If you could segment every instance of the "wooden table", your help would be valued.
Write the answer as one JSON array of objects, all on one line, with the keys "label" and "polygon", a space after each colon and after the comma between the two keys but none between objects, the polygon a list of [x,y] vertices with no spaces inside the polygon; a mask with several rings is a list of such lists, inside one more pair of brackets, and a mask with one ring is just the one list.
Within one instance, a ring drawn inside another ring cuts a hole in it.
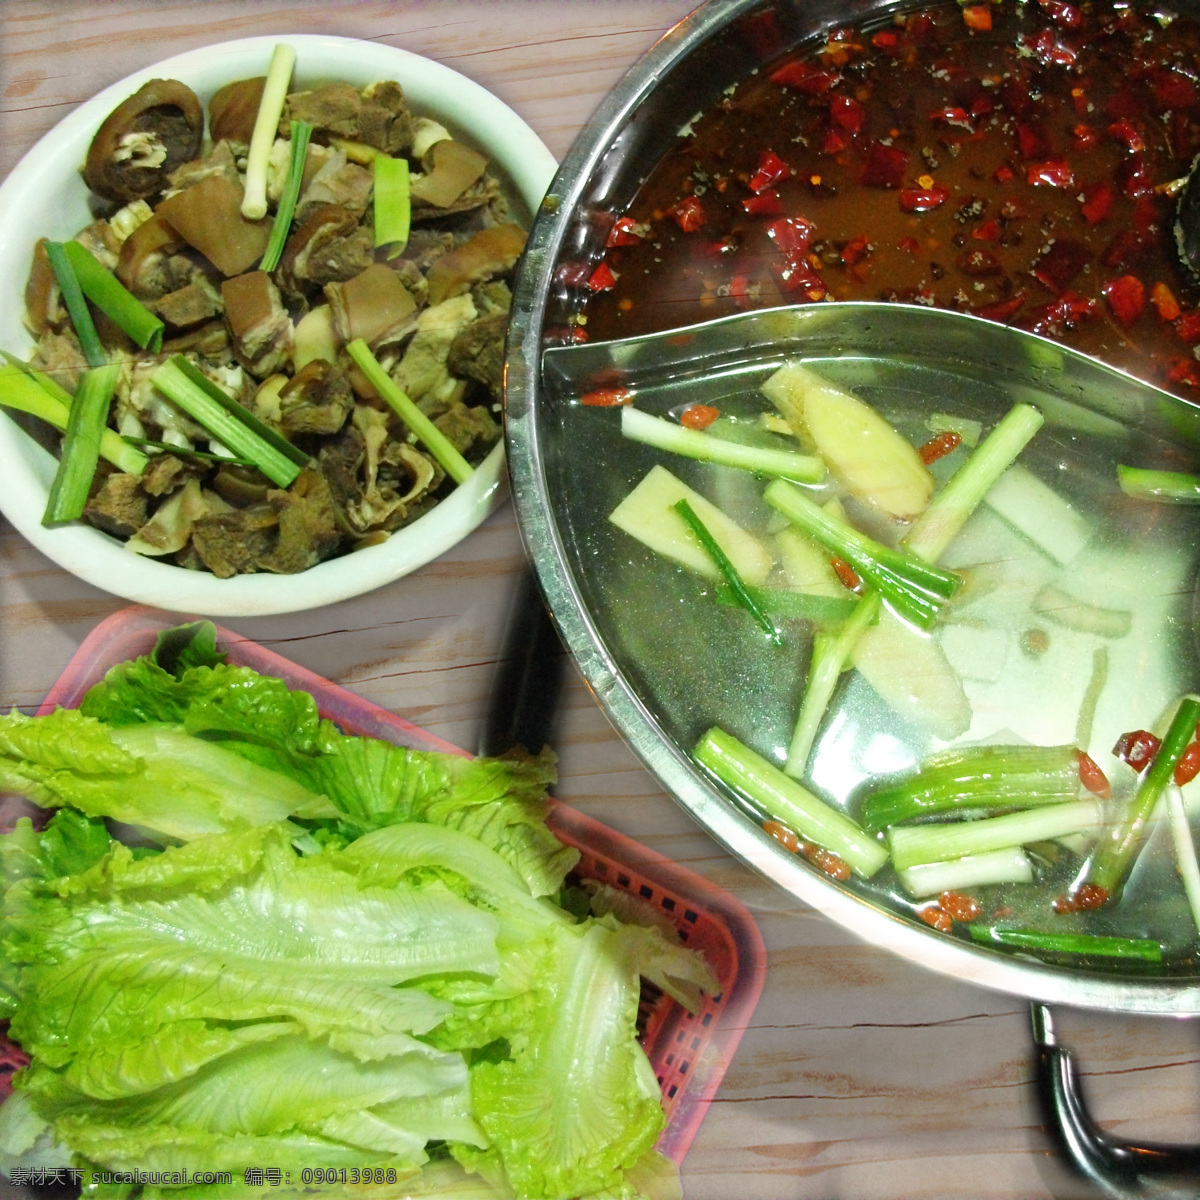
[{"label": "wooden table", "polygon": [[[580,680],[571,674],[559,731],[561,798],[693,869],[740,898],[761,927],[770,959],[763,996],[682,1171],[687,1200],[787,1200],[791,1198],[1075,1198],[1089,1194],[1056,1155],[1042,1129],[1034,1090],[1026,1003],[937,976],[859,940],[727,857],[666,795],[616,735]],[[293,32],[328,33],[381,41],[434,58],[474,78],[521,114],[557,156],[563,154],[604,93],[656,38],[691,9],[691,0],[400,0],[369,3],[344,0],[218,0],[175,4],[145,0],[3,0],[0,11],[0,177],[52,125],[98,88],[173,53],[236,37]],[[464,746],[475,746],[524,556],[511,508],[507,505],[459,547],[404,580],[356,600],[296,616],[227,622],[239,632]],[[1079,1054],[1094,1114],[1119,1137],[1199,1142],[1200,1074],[1194,1024],[1061,1011],[1058,1026]],[[36,706],[87,631],[124,604],[58,569],[0,520],[0,704]]]}]

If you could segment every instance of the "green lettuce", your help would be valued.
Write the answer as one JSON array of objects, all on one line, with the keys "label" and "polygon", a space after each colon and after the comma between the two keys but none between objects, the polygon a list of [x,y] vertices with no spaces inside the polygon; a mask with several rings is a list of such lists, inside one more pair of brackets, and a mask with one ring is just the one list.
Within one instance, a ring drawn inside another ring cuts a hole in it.
[{"label": "green lettuce", "polygon": [[[566,911],[554,900],[576,858],[545,826],[553,757],[482,760],[420,752],[344,733],[319,716],[311,696],[224,660],[207,623],[165,634],[152,654],[115,668],[88,694],[80,711],[0,718],[0,785],[56,810],[0,836],[0,1000],[13,1037],[32,1057],[0,1112],[0,1168],[38,1158],[115,1171],[233,1171],[239,1196],[244,1167],[388,1168],[411,1195],[674,1200],[678,1173],[653,1150],[664,1123],[658,1086],[635,1032],[641,976],[691,1004],[716,985],[705,963],[654,926]],[[185,1200],[205,1189],[159,1184],[136,1193]],[[133,1194],[117,1184],[93,1195]]]}]

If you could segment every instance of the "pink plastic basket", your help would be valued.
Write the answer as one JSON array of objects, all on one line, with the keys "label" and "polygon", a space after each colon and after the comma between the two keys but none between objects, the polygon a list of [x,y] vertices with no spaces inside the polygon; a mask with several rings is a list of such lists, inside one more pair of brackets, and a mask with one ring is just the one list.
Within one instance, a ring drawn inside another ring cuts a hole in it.
[{"label": "pink plastic basket", "polygon": [[[693,1015],[668,996],[658,995],[642,1010],[643,1045],[662,1087],[667,1124],[658,1148],[677,1163],[681,1163],[733,1056],[761,993],[765,970],[765,951],[759,930],[746,909],[736,899],[699,876],[561,802],[555,802],[549,822],[558,838],[581,852],[575,875],[598,880],[649,902],[676,926],[684,943],[702,952],[715,970],[722,990]],[[441,751],[467,756],[467,752],[219,625],[218,638],[230,661],[282,679],[314,696],[321,714],[347,732],[373,736],[415,749]],[[160,631],[181,623],[180,615],[133,605],[118,612],[97,626],[85,639],[39,708],[39,715],[59,707],[76,707],[84,694],[114,664],[150,652]]]}]

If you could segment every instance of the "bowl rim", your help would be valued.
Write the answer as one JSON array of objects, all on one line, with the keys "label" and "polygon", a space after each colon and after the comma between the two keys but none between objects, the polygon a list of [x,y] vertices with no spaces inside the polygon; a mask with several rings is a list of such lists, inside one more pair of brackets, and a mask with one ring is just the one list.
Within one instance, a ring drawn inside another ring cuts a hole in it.
[{"label": "bowl rim", "polygon": [[[96,528],[77,523],[48,529],[40,523],[55,459],[11,420],[0,420],[0,511],[37,550],[85,582],[130,601],[179,612],[201,612],[217,616],[258,616],[303,611],[348,599],[397,580],[440,556],[479,526],[507,496],[504,444],[500,441],[467,481],[431,510],[385,542],[316,565],[297,575],[250,574],[224,579],[131,553],[121,542]],[[283,33],[221,42],[183,52],[134,71],[77,106],[38,140],[0,184],[0,207],[7,215],[30,206],[48,182],[60,188],[72,169],[62,163],[72,153],[80,164],[96,129],[112,108],[151,78],[178,77],[196,89],[203,103],[220,84],[262,72],[276,43],[286,42],[297,50],[296,80],[343,78],[362,85],[379,79],[396,78],[415,108],[458,130],[496,159],[504,151],[503,171],[532,217],[558,167],[555,158],[531,127],[508,105],[479,84],[446,65],[398,47],[348,37]],[[11,219],[0,224],[0,263],[20,263],[15,275],[20,278],[39,232]],[[80,196],[88,194],[79,178]]]}]

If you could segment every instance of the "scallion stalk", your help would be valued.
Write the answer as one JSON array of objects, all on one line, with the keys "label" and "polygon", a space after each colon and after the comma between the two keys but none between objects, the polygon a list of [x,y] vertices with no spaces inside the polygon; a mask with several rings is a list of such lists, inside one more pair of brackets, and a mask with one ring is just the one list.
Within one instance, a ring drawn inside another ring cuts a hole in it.
[{"label": "scallion stalk", "polygon": [[152,313],[122,285],[113,273],[108,270],[78,241],[70,241],[62,245],[84,295],[101,310],[139,346],[154,353],[161,351],[164,322]]},{"label": "scallion stalk", "polygon": [[1033,879],[1033,869],[1022,848],[1014,846],[949,860],[919,864],[896,872],[908,893],[916,899],[937,895],[945,891],[968,890],[972,888],[1009,883],[1030,883]]},{"label": "scallion stalk", "polygon": [[277,267],[285,247],[302,186],[308,147],[314,127],[306,122],[293,120],[290,125],[290,156],[288,174],[279,202],[267,247],[259,266],[260,270],[271,272]]},{"label": "scallion stalk", "polygon": [[269,66],[248,152],[245,187],[241,210],[246,220],[260,220],[268,214],[267,182],[270,154],[275,141],[296,59],[295,49],[281,42],[275,46]]},{"label": "scallion stalk", "polygon": [[767,486],[763,496],[766,502],[847,562],[863,580],[869,581],[898,612],[922,628],[928,628],[936,618],[943,604],[956,592],[962,581],[960,576],[936,567],[910,554],[882,545],[832,516],[794,485],[778,478]]},{"label": "scallion stalk", "polygon": [[818,482],[825,476],[825,466],[819,458],[784,450],[751,446],[735,442],[698,429],[692,429],[652,415],[628,405],[621,408],[621,431],[623,436],[658,449],[696,460],[715,463],[765,475],[808,483]]},{"label": "scallion stalk", "polygon": [[[838,628],[855,613],[860,602],[857,597],[842,598],[778,587],[767,587],[744,584],[745,590],[765,613],[778,619],[810,621],[819,628],[826,630]],[[741,602],[727,584],[719,584],[717,590],[718,600],[735,606]]]},{"label": "scallion stalk", "polygon": [[403,251],[409,238],[411,214],[411,201],[409,167],[407,158],[379,154],[372,161],[374,187],[373,191],[374,233],[375,248],[390,246],[388,257],[393,258]]},{"label": "scallion stalk", "polygon": [[1063,954],[1145,960],[1149,962],[1161,962],[1162,948],[1160,943],[1151,939],[1132,938],[1068,933],[1049,933],[1033,930],[1022,930],[972,924],[969,928],[972,939],[976,942],[1009,948]]},{"label": "scallion stalk", "polygon": [[[0,368],[0,404],[36,417],[63,433],[67,430],[72,396],[48,377],[17,362],[6,354],[10,364]],[[100,455],[124,473],[139,475],[144,471],[147,461],[146,456],[129,444],[113,430],[106,427],[101,434]]]},{"label": "scallion stalk", "polygon": [[1200,866],[1182,793],[1179,787],[1172,783],[1164,788],[1178,870],[1184,886],[1185,893],[1195,926],[1200,932]]},{"label": "scallion stalk", "polygon": [[784,769],[787,775],[799,780],[805,773],[809,756],[821,722],[855,645],[866,629],[877,621],[880,613],[881,599],[878,592],[868,591],[861,597],[854,612],[839,632],[832,634],[818,634],[814,641],[808,677],[790,742]]},{"label": "scallion stalk", "polygon": [[1200,504],[1200,475],[1177,472],[1139,468],[1118,464],[1116,469],[1118,484],[1122,492],[1135,499],[1180,504]]},{"label": "scallion stalk", "polygon": [[933,814],[992,809],[1025,808],[1068,801],[1079,795],[1078,752],[1074,746],[985,745],[947,751],[928,760],[911,777],[876,789],[867,796],[862,807],[862,824],[871,831]]},{"label": "scallion stalk", "polygon": [[1111,896],[1121,887],[1141,847],[1147,827],[1164,788],[1172,781],[1175,766],[1184,751],[1197,734],[1197,727],[1200,720],[1200,698],[1189,695],[1181,700],[1156,755],[1120,820],[1103,840],[1094,857],[1086,881]]},{"label": "scallion stalk", "polygon": [[733,564],[690,504],[687,499],[681,499],[672,506],[683,519],[717,567],[738,604],[747,611],[776,645],[781,644],[781,635],[769,616],[758,604],[749,591]]},{"label": "scallion stalk", "polygon": [[92,316],[71,262],[66,253],[63,243],[46,241],[45,246],[46,252],[64,303],[86,360],[93,369],[107,363],[107,354],[96,330]]},{"label": "scallion stalk", "polygon": [[296,477],[309,460],[307,455],[289,442],[232,399],[181,355],[175,355],[161,366],[150,379],[155,387],[203,426],[209,434],[239,457],[249,461],[279,487],[286,488]]},{"label": "scallion stalk", "polygon": [[874,875],[887,860],[887,852],[880,842],[864,832],[850,817],[834,808],[723,730],[714,727],[707,732],[693,752],[696,760],[717,779],[793,830],[803,838],[840,856],[851,869],[864,878]]},{"label": "scallion stalk", "polygon": [[359,338],[346,345],[346,351],[378,393],[432,454],[451,478],[458,484],[465,482],[474,470],[443,433],[396,384],[379,363],[363,339]]},{"label": "scallion stalk", "polygon": [[48,526],[76,519],[83,513],[99,459],[101,441],[121,367],[114,363],[88,370],[82,375],[72,403],[62,444],[61,458],[49,491],[47,506],[41,524]]},{"label": "scallion stalk", "polygon": [[1098,831],[1103,821],[1099,803],[1092,799],[1082,799],[988,818],[911,826],[891,826],[887,835],[894,867],[899,871],[924,863],[951,859],[1053,839],[1070,833]]},{"label": "scallion stalk", "polygon": [[1042,414],[1030,404],[1016,404],[976,448],[967,460],[932,498],[928,506],[916,519],[901,543],[910,553],[927,562],[937,561],[998,479],[1012,464],[1044,422]]}]

